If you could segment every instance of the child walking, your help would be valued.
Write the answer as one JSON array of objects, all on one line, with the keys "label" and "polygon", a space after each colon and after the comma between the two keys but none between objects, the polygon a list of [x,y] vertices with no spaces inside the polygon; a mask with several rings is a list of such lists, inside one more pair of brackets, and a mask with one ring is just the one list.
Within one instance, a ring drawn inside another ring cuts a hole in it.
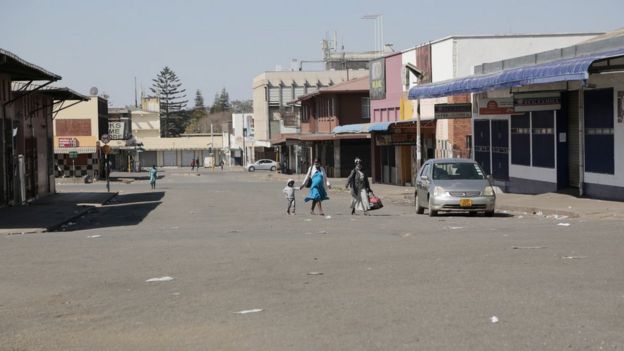
[{"label": "child walking", "polygon": [[290,215],[290,214],[295,215],[296,206],[295,201],[295,190],[294,185],[295,181],[293,179],[289,179],[286,186],[283,190],[283,194],[284,193],[287,200],[288,205],[286,213]]}]

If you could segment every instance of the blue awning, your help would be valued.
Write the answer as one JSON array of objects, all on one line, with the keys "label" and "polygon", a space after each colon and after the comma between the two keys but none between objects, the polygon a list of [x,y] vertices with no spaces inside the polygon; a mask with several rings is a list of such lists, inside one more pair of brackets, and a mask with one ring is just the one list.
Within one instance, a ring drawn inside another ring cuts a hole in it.
[{"label": "blue awning", "polygon": [[369,128],[369,132],[383,132],[388,130],[390,125],[393,122],[379,122],[375,123],[371,123]]},{"label": "blue awning", "polygon": [[392,122],[380,122],[376,123],[352,124],[340,126],[335,127],[332,132],[334,134],[350,134],[367,133],[375,131],[378,132],[383,131],[387,131],[389,127]]},{"label": "blue awning", "polygon": [[409,99],[428,98],[440,97],[477,92],[535,84],[549,83],[566,81],[587,80],[589,76],[588,70],[592,63],[598,60],[616,57],[624,55],[624,48],[611,51],[564,59],[528,66],[510,69],[491,74],[472,76],[436,83],[422,85],[411,88],[409,92]]}]

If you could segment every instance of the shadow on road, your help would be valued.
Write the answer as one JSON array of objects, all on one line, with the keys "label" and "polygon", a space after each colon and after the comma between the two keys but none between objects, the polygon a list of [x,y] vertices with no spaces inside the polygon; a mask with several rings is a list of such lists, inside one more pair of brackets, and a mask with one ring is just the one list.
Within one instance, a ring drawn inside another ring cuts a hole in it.
[{"label": "shadow on road", "polygon": [[137,225],[143,221],[147,216],[151,212],[161,204],[165,193],[161,191],[153,191],[155,192],[136,193],[119,195],[110,201],[107,205],[97,208],[74,222],[70,222],[60,227],[57,231],[72,231],[123,226],[132,226]]}]

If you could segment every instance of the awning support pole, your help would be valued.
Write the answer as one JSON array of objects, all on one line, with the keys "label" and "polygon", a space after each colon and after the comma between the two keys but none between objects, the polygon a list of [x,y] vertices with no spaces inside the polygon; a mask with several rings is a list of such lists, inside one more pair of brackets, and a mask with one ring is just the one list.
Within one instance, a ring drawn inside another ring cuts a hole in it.
[{"label": "awning support pole", "polygon": [[579,170],[578,168],[579,176],[579,196],[584,196],[584,180],[585,158],[585,137],[584,139],[585,132],[584,117],[585,113],[584,108],[584,91],[587,81],[582,81],[579,91],[579,95],[578,99],[579,103],[578,105],[579,131]]}]

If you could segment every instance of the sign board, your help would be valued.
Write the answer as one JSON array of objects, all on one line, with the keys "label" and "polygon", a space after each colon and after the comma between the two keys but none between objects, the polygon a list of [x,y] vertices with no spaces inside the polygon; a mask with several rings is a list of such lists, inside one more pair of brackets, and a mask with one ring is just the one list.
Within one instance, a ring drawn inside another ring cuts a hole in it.
[{"label": "sign board", "polygon": [[514,102],[514,110],[517,112],[540,111],[557,110],[561,109],[561,97],[559,92],[554,92],[550,93],[514,94],[513,98]]},{"label": "sign board", "polygon": [[71,159],[75,159],[79,156],[78,155],[77,151],[70,151],[69,154],[69,158]]},{"label": "sign board", "polygon": [[76,138],[66,137],[60,137],[59,136],[58,141],[59,148],[74,148],[79,146],[78,140]]},{"label": "sign board", "polygon": [[112,140],[125,140],[125,121],[114,121],[108,123],[108,135],[111,141]]},{"label": "sign board", "polygon": [[110,141],[111,140],[108,134],[103,134],[100,139],[103,143],[108,144]]},{"label": "sign board", "polygon": [[514,107],[512,98],[492,98],[488,99],[479,99],[479,115],[505,115],[514,114]]},{"label": "sign board", "polygon": [[385,68],[385,58],[379,58],[381,59],[372,60],[370,64],[370,100],[378,100],[385,99],[386,95]]},{"label": "sign board", "polygon": [[435,104],[434,107],[435,115],[434,113],[435,119],[449,119],[468,118],[472,117],[472,103],[460,103],[458,104]]},{"label": "sign board", "polygon": [[379,134],[375,136],[375,141],[377,146],[394,145],[416,145],[416,133],[410,133],[408,134]]}]

